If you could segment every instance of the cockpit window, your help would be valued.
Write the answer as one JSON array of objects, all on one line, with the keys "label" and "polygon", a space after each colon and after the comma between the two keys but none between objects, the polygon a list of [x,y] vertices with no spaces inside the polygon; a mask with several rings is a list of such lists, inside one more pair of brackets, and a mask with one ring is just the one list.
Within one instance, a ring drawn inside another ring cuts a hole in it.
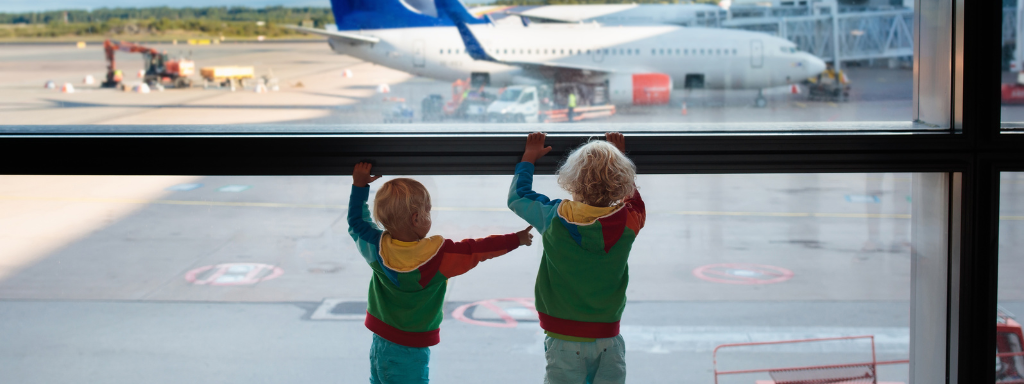
[{"label": "cockpit window", "polygon": [[780,49],[783,53],[796,53],[797,51],[796,47],[784,47],[786,46],[780,47]]}]

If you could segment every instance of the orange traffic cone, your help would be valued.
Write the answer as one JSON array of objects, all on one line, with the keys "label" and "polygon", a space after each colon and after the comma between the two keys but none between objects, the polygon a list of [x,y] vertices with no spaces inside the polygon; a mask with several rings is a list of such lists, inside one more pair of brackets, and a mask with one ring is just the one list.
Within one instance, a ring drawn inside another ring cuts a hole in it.
[{"label": "orange traffic cone", "polygon": [[800,93],[800,89],[799,88],[796,84],[792,84],[791,87],[791,94],[798,94]]},{"label": "orange traffic cone", "polygon": [[61,89],[61,92],[66,93],[74,93],[75,89],[71,83],[64,83]]},{"label": "orange traffic cone", "polygon": [[685,116],[688,115],[687,105],[684,101],[682,104],[681,113],[681,115]]}]

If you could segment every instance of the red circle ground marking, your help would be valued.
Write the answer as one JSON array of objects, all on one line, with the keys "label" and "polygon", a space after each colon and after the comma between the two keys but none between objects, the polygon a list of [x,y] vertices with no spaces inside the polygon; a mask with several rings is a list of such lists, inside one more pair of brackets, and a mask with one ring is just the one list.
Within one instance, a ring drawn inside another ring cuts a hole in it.
[{"label": "red circle ground marking", "polygon": [[284,272],[281,268],[270,265],[257,263],[226,263],[224,264],[210,265],[194,269],[186,273],[185,278],[187,281],[195,285],[213,285],[220,286],[243,285],[249,285],[276,278],[282,275]]},{"label": "red circle ground marking", "polygon": [[[471,324],[491,327],[506,328],[513,328],[517,326],[518,322],[503,309],[495,304],[498,302],[516,302],[536,313],[534,300],[530,298],[503,298],[501,299],[492,299],[479,301],[463,305],[455,309],[452,314],[452,317],[460,321]],[[482,306],[496,313],[504,322],[481,321],[465,316],[465,311],[474,306]]]},{"label": "red circle ground marking", "polygon": [[693,275],[704,280],[718,283],[748,285],[772,284],[786,281],[792,278],[794,273],[787,269],[775,266],[743,263],[724,263],[722,264],[715,264],[699,267],[693,270]]}]

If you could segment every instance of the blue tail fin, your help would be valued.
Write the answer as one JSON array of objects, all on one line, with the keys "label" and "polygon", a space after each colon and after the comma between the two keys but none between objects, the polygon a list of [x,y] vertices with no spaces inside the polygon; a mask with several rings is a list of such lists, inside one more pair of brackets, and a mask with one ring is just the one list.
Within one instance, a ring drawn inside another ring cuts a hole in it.
[{"label": "blue tail fin", "polygon": [[448,19],[456,25],[461,24],[486,24],[491,22],[490,17],[478,18],[469,13],[465,6],[458,0],[434,0],[436,9],[439,17]]},{"label": "blue tail fin", "polygon": [[457,0],[435,0],[438,16],[450,20],[457,28],[464,43],[466,51],[474,60],[498,61],[488,54],[479,41],[468,28],[468,24],[482,24],[490,22],[489,18],[485,19],[480,19],[472,16],[464,6]]},{"label": "blue tail fin", "polygon": [[418,12],[401,0],[331,0],[332,8],[338,29],[342,31],[351,30],[363,30],[420,27],[445,26],[452,26],[451,21],[445,18],[436,18]]}]

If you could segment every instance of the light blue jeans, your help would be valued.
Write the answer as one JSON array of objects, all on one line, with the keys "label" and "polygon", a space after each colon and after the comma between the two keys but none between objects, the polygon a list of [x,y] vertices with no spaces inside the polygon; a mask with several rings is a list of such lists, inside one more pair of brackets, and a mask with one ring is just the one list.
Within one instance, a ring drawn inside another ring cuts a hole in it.
[{"label": "light blue jeans", "polygon": [[611,338],[600,338],[593,342],[576,342],[547,337],[544,342],[547,365],[544,384],[618,384],[625,383],[626,370],[625,357],[625,345],[622,337],[619,335]]},{"label": "light blue jeans", "polygon": [[430,348],[418,348],[403,346],[389,341],[374,333],[370,353],[371,373],[370,384],[425,384],[429,382],[429,370],[428,365],[430,357]]}]

